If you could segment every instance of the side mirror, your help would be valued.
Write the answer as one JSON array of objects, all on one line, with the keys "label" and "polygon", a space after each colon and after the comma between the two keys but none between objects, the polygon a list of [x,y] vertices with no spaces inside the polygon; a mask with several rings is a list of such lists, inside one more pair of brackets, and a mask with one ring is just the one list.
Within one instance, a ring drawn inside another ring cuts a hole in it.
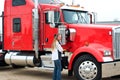
[{"label": "side mirror", "polygon": [[97,13],[93,12],[87,14],[90,16],[90,23],[92,24],[96,24],[97,18]]},{"label": "side mirror", "polygon": [[51,27],[55,27],[54,16],[54,11],[49,11],[47,12],[48,16],[47,17],[48,21],[47,21],[50,25]]}]

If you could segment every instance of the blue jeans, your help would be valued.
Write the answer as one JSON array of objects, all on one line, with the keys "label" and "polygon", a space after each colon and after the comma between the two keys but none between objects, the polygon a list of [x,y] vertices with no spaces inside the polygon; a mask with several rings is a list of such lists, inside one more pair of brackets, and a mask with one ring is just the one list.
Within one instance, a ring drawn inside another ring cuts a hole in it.
[{"label": "blue jeans", "polygon": [[61,67],[62,69],[61,64],[61,60],[54,60],[54,71],[53,76],[53,80],[61,80]]}]

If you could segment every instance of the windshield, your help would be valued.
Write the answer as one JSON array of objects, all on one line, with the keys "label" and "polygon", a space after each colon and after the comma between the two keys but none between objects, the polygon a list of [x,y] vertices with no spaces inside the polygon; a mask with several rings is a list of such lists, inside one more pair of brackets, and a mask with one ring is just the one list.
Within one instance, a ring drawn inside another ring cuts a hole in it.
[{"label": "windshield", "polygon": [[[38,0],[38,3],[40,3],[48,4],[52,1],[50,0]],[[35,2],[35,0],[32,1]]]},{"label": "windshield", "polygon": [[73,24],[89,24],[90,23],[90,19],[87,11],[82,11],[68,10],[63,10],[64,20],[65,22]]}]

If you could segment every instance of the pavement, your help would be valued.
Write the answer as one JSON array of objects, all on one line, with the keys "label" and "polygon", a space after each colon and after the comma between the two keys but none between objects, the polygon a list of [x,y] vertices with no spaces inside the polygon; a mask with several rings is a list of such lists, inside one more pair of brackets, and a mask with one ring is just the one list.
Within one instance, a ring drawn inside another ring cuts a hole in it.
[{"label": "pavement", "polygon": [[[52,78],[53,70],[46,70],[48,69],[44,70],[46,69],[34,68],[27,68],[29,67],[26,68],[14,69],[11,67],[0,67],[0,80],[52,80]],[[77,79],[73,76],[67,76],[67,70],[63,70],[62,73],[62,80],[75,80]],[[120,76],[115,76],[117,77],[106,78],[101,80],[120,80]]]}]

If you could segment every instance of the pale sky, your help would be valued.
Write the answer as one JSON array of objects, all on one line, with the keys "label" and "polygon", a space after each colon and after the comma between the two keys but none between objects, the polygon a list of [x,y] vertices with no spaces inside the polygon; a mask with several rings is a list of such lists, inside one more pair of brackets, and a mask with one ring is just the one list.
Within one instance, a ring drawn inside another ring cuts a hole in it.
[{"label": "pale sky", "polygon": [[1,11],[3,11],[4,4],[4,0],[0,0],[0,14],[3,13]]},{"label": "pale sky", "polygon": [[[4,0],[0,0],[0,15],[1,15],[3,10],[4,4]],[[0,16],[0,35],[2,32],[2,18]]]}]

